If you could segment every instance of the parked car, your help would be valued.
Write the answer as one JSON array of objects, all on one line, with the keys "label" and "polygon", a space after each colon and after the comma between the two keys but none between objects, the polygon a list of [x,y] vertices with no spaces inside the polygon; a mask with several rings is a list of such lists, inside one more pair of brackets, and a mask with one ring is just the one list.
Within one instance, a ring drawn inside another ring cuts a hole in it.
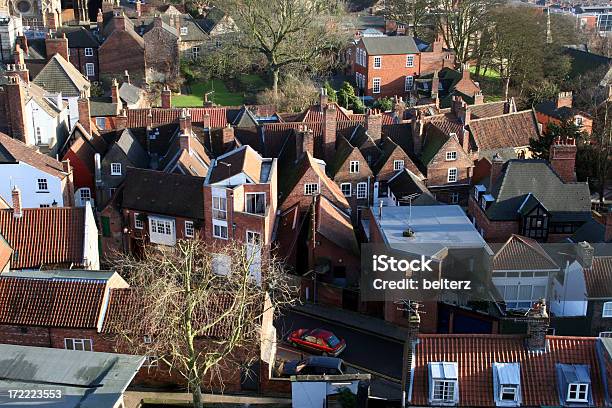
[{"label": "parked car", "polygon": [[320,329],[298,329],[289,334],[287,340],[292,346],[300,348],[327,356],[337,356],[346,348],[346,342],[338,337],[333,333],[329,331]]},{"label": "parked car", "polygon": [[311,356],[302,360],[289,361],[283,362],[280,368],[281,376],[302,375],[341,375],[346,373],[346,367],[342,359],[333,357]]}]

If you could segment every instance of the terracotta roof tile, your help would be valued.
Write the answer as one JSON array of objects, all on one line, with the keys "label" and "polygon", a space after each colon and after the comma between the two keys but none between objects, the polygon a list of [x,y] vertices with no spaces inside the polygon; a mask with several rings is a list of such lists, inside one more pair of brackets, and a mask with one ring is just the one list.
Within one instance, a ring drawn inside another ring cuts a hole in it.
[{"label": "terracotta roof tile", "polygon": [[528,146],[531,138],[535,139],[539,137],[538,126],[533,113],[531,110],[518,112],[499,116],[473,120],[469,124],[469,129],[479,150],[483,151],[503,148]]},{"label": "terracotta roof tile", "polygon": [[532,239],[513,234],[494,256],[493,265],[493,270],[510,270],[514,271],[521,270],[555,270],[559,268],[550,256],[544,250],[538,242]]},{"label": "terracotta roof tile", "polygon": [[428,406],[428,375],[427,366],[428,362],[458,362],[459,406],[480,407],[494,407],[492,364],[496,362],[520,362],[522,397],[522,406],[560,406],[557,386],[555,363],[573,364],[585,364],[589,366],[594,406],[604,406],[604,391],[596,351],[596,338],[547,336],[548,347],[546,352],[529,352],[524,348],[524,336],[494,335],[420,335],[416,349],[412,404]]},{"label": "terracotta roof tile", "polygon": [[85,207],[75,208],[45,208],[23,209],[23,216],[19,218],[14,218],[12,209],[0,210],[0,233],[13,249],[11,264],[11,269],[27,269],[38,268],[45,265],[75,265],[82,266],[83,258],[85,219]]},{"label": "terracotta roof tile", "polygon": [[[152,118],[153,126],[156,126],[178,122],[178,119],[182,110],[181,108],[144,108],[140,109],[131,109],[127,110],[127,128],[140,127],[147,127],[147,117],[150,111]],[[197,108],[189,108],[191,119],[193,123],[199,123],[203,122],[204,114],[210,114],[210,127],[217,128],[225,127],[227,124],[226,108]]]},{"label": "terracotta roof tile", "polygon": [[317,231],[326,238],[340,247],[345,249],[355,254],[359,254],[359,248],[353,227],[349,216],[342,212],[336,207],[325,197],[321,196],[317,203]]},{"label": "terracotta roof tile", "polygon": [[0,277],[0,324],[30,325],[37,326],[83,328],[96,328],[101,307],[103,301],[106,284],[105,280],[70,280],[64,279],[58,280],[36,279],[9,277]]},{"label": "terracotta roof tile", "polygon": [[583,271],[584,273],[588,297],[595,298],[612,298],[612,257],[594,257],[592,267]]},{"label": "terracotta roof tile", "polygon": [[469,106],[471,113],[473,119],[493,117],[503,115],[505,112],[506,101],[499,101],[497,102],[492,102],[476,105],[471,105]]},{"label": "terracotta roof tile", "polygon": [[62,163],[28,146],[22,142],[0,132],[0,162],[12,162],[17,161],[26,163],[38,169],[61,179],[67,176],[63,171]]}]

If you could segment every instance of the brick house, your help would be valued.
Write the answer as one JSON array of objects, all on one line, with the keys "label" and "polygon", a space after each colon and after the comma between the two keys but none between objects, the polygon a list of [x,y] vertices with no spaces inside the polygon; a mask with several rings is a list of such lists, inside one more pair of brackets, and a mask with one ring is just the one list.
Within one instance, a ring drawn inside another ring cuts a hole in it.
[{"label": "brick house", "polygon": [[98,231],[91,206],[58,208],[21,208],[20,203],[20,192],[16,187],[13,191],[12,208],[0,209],[0,233],[12,250],[11,269],[35,269],[55,267],[79,267],[85,269],[99,269]]},{"label": "brick house", "polygon": [[100,72],[99,65],[98,50],[100,43],[96,37],[89,30],[82,26],[72,27],[67,26],[59,29],[58,34],[65,34],[68,41],[68,51],[69,61],[85,76],[91,81],[98,81]]},{"label": "brick house", "polygon": [[590,211],[590,192],[587,184],[576,182],[573,174],[575,155],[575,145],[557,141],[551,148],[551,164],[541,160],[509,160],[504,164],[502,159],[493,158],[490,178],[475,186],[469,197],[468,211],[476,226],[486,239],[492,242],[506,240],[513,234],[518,234],[541,241],[559,241],[568,237],[592,218]]},{"label": "brick house", "polygon": [[355,76],[355,82],[363,95],[376,98],[383,97],[401,96],[408,97],[415,88],[414,80],[424,73],[430,72],[454,65],[454,55],[449,51],[444,50],[441,41],[437,40],[432,44],[431,48],[421,51],[415,42],[414,38],[409,36],[376,36],[372,37],[364,37],[358,40],[351,54],[352,58],[351,74]]},{"label": "brick house", "polygon": [[573,95],[571,91],[568,92],[560,92],[555,101],[544,101],[534,107],[537,120],[542,125],[543,129],[547,129],[549,122],[558,125],[563,121],[569,121],[575,124],[580,130],[588,135],[592,133],[593,122],[592,118],[588,114],[573,107]]},{"label": "brick house", "polygon": [[177,78],[179,71],[179,33],[176,28],[169,25],[164,22],[161,17],[155,17],[151,25],[146,26],[142,34],[144,42],[146,77],[147,82],[170,82]]},{"label": "brick house", "polygon": [[101,80],[108,81],[113,77],[117,78],[122,76],[126,70],[130,73],[132,80],[135,84],[141,84],[145,82],[146,75],[145,42],[134,30],[133,25],[124,14],[122,10],[118,9],[113,11],[113,15],[112,19],[108,24],[110,33],[99,48],[99,60],[100,64]]}]

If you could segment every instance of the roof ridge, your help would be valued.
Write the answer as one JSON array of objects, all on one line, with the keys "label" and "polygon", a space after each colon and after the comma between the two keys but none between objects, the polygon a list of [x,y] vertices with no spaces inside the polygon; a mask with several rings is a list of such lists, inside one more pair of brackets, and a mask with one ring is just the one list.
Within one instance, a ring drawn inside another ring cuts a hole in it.
[{"label": "roof ridge", "polygon": [[486,117],[472,119],[471,118],[470,123],[477,122],[494,119],[502,117],[507,117],[515,115],[529,113],[534,113],[530,110],[528,109],[520,111],[505,113],[498,115],[494,116]]}]

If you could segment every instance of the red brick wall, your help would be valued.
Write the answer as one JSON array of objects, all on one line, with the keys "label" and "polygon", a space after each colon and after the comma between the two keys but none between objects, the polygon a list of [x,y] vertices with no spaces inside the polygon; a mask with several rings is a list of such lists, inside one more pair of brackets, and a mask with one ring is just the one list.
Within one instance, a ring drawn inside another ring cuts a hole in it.
[{"label": "red brick wall", "polygon": [[308,183],[319,183],[320,193],[330,200],[335,205],[342,209],[346,208],[346,205],[338,201],[335,197],[322,181],[320,182],[319,176],[312,168],[308,168],[304,174],[294,187],[288,194],[281,207],[281,211],[291,208],[294,204],[299,203],[299,207],[300,211],[307,211],[312,204],[312,195],[304,195],[304,185]]},{"label": "red brick wall", "polygon": [[[339,171],[334,176],[334,180],[339,187],[343,183],[351,183],[351,196],[346,198],[351,206],[352,214],[355,215],[358,206],[368,206],[370,198],[372,192],[373,174],[367,162],[358,148],[354,148],[349,156],[342,165]],[[364,182],[368,183],[368,194],[366,198],[360,199],[357,198],[357,183]],[[350,161],[359,161],[359,172],[355,173],[350,173]]]},{"label": "red brick wall", "polygon": [[[413,67],[406,67],[406,60],[407,54],[399,55],[382,55],[382,63],[380,69],[374,69],[374,55],[367,55],[366,80],[366,87],[365,94],[369,96],[380,97],[404,96],[408,93],[405,89],[405,76],[413,76],[415,79],[420,73],[420,54],[413,54],[414,58],[414,62]],[[373,78],[381,78],[381,92],[376,94],[373,93]]]},{"label": "red brick wall", "polygon": [[476,220],[476,228],[480,230],[482,228],[484,231],[484,237],[487,242],[492,242],[499,243],[504,242],[513,234],[518,234],[519,230],[519,225],[518,221],[490,221],[479,205],[476,202],[471,194],[468,201],[468,212],[471,217]]},{"label": "red brick wall", "polygon": [[95,198],[95,187],[94,174],[91,173],[88,166],[81,161],[80,157],[77,156],[72,150],[68,150],[64,156],[62,160],[70,160],[70,164],[73,169],[73,183],[75,191],[83,187],[89,187],[93,198]]},{"label": "red brick wall", "polygon": [[[431,160],[427,166],[427,186],[453,186],[461,184],[470,184],[471,180],[471,170],[473,162],[467,153],[463,149],[457,139],[451,137]],[[457,168],[458,173],[456,182],[452,183],[448,183],[448,168]],[[457,151],[457,159],[450,161],[446,160],[446,152]]]},{"label": "red brick wall", "polygon": [[[315,252],[315,258],[325,258],[329,260],[331,269],[328,278],[330,281],[333,276],[333,269],[337,266],[344,266],[346,269],[346,278],[348,284],[358,283],[360,276],[360,268],[361,268],[359,256],[337,245],[336,244],[320,234],[317,234],[317,246]],[[308,245],[309,251],[312,251],[312,240],[309,240]]]},{"label": "red brick wall", "polygon": [[83,75],[87,76],[86,63],[93,63],[95,76],[90,76],[87,78],[91,81],[99,81],[99,76],[100,68],[98,58],[98,49],[93,47],[93,56],[85,56],[85,48],[69,48],[70,56],[69,58],[72,65],[76,67]]},{"label": "red brick wall", "polygon": [[113,77],[123,77],[125,70],[129,71],[131,80],[136,84],[140,84],[145,79],[145,62],[144,49],[140,43],[133,37],[134,33],[131,35],[127,31],[117,30],[110,35],[99,49],[99,62],[101,75],[104,79],[108,80]]}]

